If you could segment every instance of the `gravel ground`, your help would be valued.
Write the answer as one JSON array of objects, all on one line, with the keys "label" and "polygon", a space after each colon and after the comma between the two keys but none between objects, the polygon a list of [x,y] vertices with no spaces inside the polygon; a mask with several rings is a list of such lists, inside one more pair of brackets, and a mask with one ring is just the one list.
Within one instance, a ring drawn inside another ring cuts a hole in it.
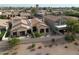
[{"label": "gravel ground", "polygon": [[[29,49],[27,48],[33,44],[22,44],[18,45],[12,49],[10,50],[5,51],[1,54],[5,54],[6,52],[11,55],[17,54],[18,55],[78,55],[79,54],[79,41],[76,41],[78,44],[73,44],[76,42],[62,44],[61,45],[57,44],[59,45],[55,44],[53,44],[49,42],[38,43],[34,43],[35,45],[35,47],[33,48],[29,48]],[[41,45],[41,49],[40,47]]]}]

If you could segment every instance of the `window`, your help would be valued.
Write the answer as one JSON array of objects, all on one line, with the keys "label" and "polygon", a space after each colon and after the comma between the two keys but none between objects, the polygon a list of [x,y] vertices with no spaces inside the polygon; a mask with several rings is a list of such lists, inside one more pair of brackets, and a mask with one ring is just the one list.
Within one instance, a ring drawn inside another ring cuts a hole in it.
[{"label": "window", "polygon": [[13,32],[13,36],[17,36],[17,32]]},{"label": "window", "polygon": [[46,28],[46,32],[49,32],[49,30],[50,29]]},{"label": "window", "polygon": [[25,31],[21,31],[20,34],[22,36],[26,35],[25,34]]},{"label": "window", "polygon": [[31,34],[31,29],[27,30],[27,33],[30,34]]},{"label": "window", "polygon": [[44,29],[40,29],[40,33],[43,33],[44,31]]},{"label": "window", "polygon": [[37,30],[37,28],[35,27],[33,27],[33,32],[36,32]]}]

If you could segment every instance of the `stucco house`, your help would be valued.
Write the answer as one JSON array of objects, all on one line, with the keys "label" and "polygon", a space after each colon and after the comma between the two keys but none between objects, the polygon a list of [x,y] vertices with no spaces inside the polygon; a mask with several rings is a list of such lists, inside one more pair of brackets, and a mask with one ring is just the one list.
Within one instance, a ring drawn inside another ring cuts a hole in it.
[{"label": "stucco house", "polygon": [[49,32],[49,28],[48,27],[45,23],[41,21],[37,18],[33,17],[35,18],[29,19],[26,17],[21,17],[15,16],[17,17],[12,18],[11,22],[12,24],[11,35],[14,36],[25,36],[29,34],[31,34],[31,30],[33,30],[33,32],[47,33]]}]

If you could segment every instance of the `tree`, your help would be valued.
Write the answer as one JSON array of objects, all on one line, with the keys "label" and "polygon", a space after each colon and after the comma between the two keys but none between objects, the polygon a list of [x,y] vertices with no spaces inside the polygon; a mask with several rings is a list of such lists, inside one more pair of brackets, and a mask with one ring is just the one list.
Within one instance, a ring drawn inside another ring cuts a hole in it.
[{"label": "tree", "polygon": [[72,16],[79,17],[79,12],[77,11],[66,11],[63,13],[67,16]]},{"label": "tree", "polygon": [[67,27],[67,36],[66,34],[65,38],[67,41],[71,41],[75,40],[76,36],[76,32],[79,32],[79,21],[75,19],[71,19],[73,18],[70,19],[66,21]]},{"label": "tree", "polygon": [[33,17],[37,12],[36,8],[32,7],[31,9],[31,13]]},{"label": "tree", "polygon": [[75,33],[79,31],[79,21],[75,19],[70,19],[66,21],[67,27],[67,31],[75,34]]}]

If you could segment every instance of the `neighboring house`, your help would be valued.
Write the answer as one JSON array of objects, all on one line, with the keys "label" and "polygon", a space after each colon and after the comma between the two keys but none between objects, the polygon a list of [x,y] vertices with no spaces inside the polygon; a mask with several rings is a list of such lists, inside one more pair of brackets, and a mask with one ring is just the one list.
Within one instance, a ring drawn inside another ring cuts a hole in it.
[{"label": "neighboring house", "polygon": [[7,29],[9,20],[5,19],[0,19],[0,29]]},{"label": "neighboring house", "polygon": [[43,19],[44,14],[45,16],[46,10],[38,10],[35,16],[41,19]]},{"label": "neighboring house", "polygon": [[41,21],[37,18],[27,19],[29,18],[23,17],[17,17],[19,16],[12,18],[12,24],[11,35],[14,36],[28,36],[26,35],[31,34],[31,28],[33,31],[34,32],[46,33],[47,32],[48,34],[49,30],[47,25],[45,25],[45,23]]},{"label": "neighboring house", "polygon": [[12,13],[10,12],[2,12],[2,16],[3,15],[7,17],[12,15]]},{"label": "neighboring house", "polygon": [[20,16],[23,17],[31,16],[31,14],[30,13],[22,12],[21,11]]},{"label": "neighboring house", "polygon": [[4,19],[0,19],[0,40],[4,39],[3,38],[3,36],[5,36],[8,28],[8,24],[9,20]]}]

